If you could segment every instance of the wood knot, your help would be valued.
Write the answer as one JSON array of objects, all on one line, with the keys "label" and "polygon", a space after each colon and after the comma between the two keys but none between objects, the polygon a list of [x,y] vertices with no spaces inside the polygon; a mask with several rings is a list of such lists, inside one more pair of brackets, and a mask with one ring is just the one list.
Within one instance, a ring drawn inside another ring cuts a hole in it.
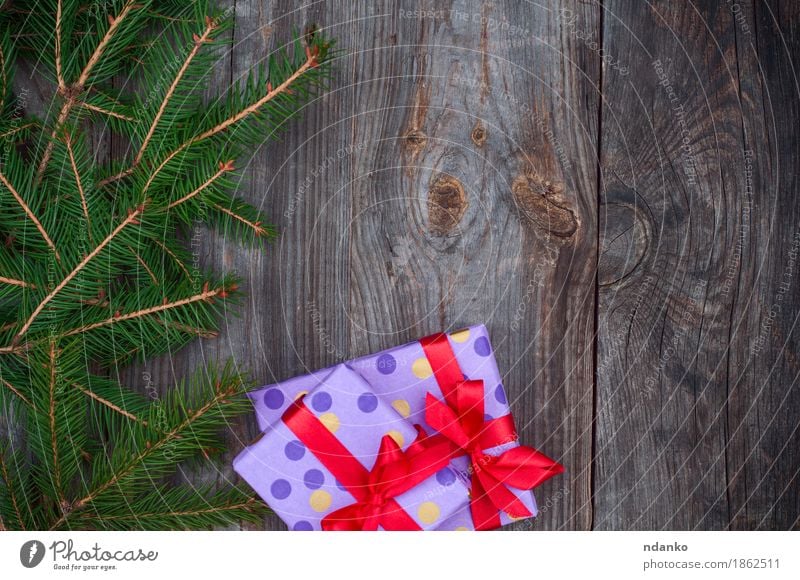
[{"label": "wood knot", "polygon": [[512,182],[512,192],[514,196],[515,202],[525,217],[526,217],[538,227],[544,229],[549,234],[559,238],[570,238],[577,231],[578,221],[574,213],[561,198],[563,186],[534,177],[520,175]]},{"label": "wood knot", "polygon": [[441,175],[432,182],[428,194],[428,218],[430,231],[436,235],[447,235],[461,220],[468,205],[462,184],[452,176],[446,175]]},{"label": "wood knot", "polygon": [[615,202],[609,202],[600,206],[599,222],[600,232],[600,253],[598,265],[598,280],[601,287],[616,285],[632,274],[642,262],[648,250],[650,235],[649,221],[644,213],[634,204]]},{"label": "wood knot", "polygon": [[419,152],[425,145],[427,141],[427,136],[421,131],[417,129],[413,129],[405,136],[405,140],[408,146],[411,150],[415,152]]},{"label": "wood knot", "polygon": [[471,133],[471,138],[474,144],[479,147],[483,146],[486,140],[486,131],[482,124],[478,122],[473,129]]}]

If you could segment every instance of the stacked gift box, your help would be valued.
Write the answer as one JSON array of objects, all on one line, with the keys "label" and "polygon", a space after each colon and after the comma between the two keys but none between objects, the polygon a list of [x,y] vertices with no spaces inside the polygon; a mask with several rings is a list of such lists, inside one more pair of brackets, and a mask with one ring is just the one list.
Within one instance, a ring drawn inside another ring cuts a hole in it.
[{"label": "stacked gift box", "polygon": [[293,530],[330,530],[361,529],[423,530],[490,529],[537,514],[532,489],[564,468],[533,448],[519,445],[513,421],[486,329],[482,324],[449,335],[439,334],[250,392],[262,436],[234,459],[234,468]]}]

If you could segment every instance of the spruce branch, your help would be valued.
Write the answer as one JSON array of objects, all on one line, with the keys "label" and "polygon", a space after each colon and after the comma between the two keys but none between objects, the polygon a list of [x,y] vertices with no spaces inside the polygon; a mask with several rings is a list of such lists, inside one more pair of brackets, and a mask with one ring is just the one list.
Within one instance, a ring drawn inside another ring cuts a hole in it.
[{"label": "spruce branch", "polygon": [[89,213],[86,197],[78,168],[76,163],[75,156],[72,145],[72,140],[69,134],[65,138],[65,143],[76,184],[80,198],[84,216],[89,226],[88,231],[89,238],[91,241],[91,220]]},{"label": "spruce branch", "polygon": [[4,141],[13,135],[19,133],[23,133],[29,129],[34,127],[38,127],[38,123],[34,122],[28,122],[21,125],[17,125],[12,127],[4,132],[0,133],[0,140]]},{"label": "spruce branch", "polygon": [[0,283],[27,288],[35,288],[35,285],[21,280],[0,276]]},{"label": "spruce branch", "polygon": [[101,57],[124,20],[136,6],[137,0],[128,0],[125,4],[122,10],[116,17],[112,16],[109,17],[110,26],[106,33],[94,51],[74,86],[79,90],[83,89],[91,73],[100,60]]},{"label": "spruce branch", "polygon": [[154,284],[158,285],[159,281],[152,269],[148,265],[138,252],[131,246],[127,246],[127,248],[134,256],[137,261],[142,267],[146,272]]},{"label": "spruce branch", "polygon": [[148,425],[147,421],[139,418],[134,414],[87,388],[82,386],[79,384],[74,384],[75,387],[88,397],[104,406],[113,412],[118,414],[126,418],[146,426]]},{"label": "spruce branch", "polygon": [[0,476],[2,479],[10,500],[14,515],[16,516],[17,525],[18,529],[26,530],[25,519],[20,508],[20,503],[17,497],[15,486],[15,479],[10,476],[6,460],[6,450],[0,446]]},{"label": "spruce branch", "polygon": [[58,90],[62,92],[66,91],[66,84],[64,80],[62,69],[62,54],[61,50],[62,22],[62,13],[63,11],[62,0],[58,0],[57,5],[55,28],[55,64]]},{"label": "spruce branch", "polygon": [[181,198],[169,204],[167,209],[171,209],[193,198],[205,190],[227,172],[234,170],[233,162],[232,160],[224,163],[220,161],[218,171],[210,177],[198,187]]},{"label": "spruce branch", "polygon": [[0,43],[0,96],[4,99],[6,97],[9,85],[7,77],[7,69],[8,65],[5,50]]},{"label": "spruce branch", "polygon": [[87,101],[81,101],[80,106],[88,110],[96,112],[106,116],[113,117],[117,119],[130,122],[135,120],[134,117],[127,115],[108,109],[102,107],[98,105],[93,104]]},{"label": "spruce branch", "polygon": [[[16,345],[30,327],[32,323],[50,301],[57,296],[60,291],[93,259],[127,226],[137,222],[137,218],[141,215],[146,205],[142,204],[138,207],[129,213],[126,219],[121,223],[77,265],[36,307],[12,341],[12,345]],[[0,352],[4,352],[1,348]]]},{"label": "spruce branch", "polygon": [[227,288],[221,287],[214,289],[207,289],[198,294],[172,302],[166,302],[160,305],[142,309],[128,313],[119,313],[105,320],[67,331],[63,336],[68,337],[83,333],[89,332],[98,328],[163,312],[201,301],[206,302],[212,301],[214,297],[227,297],[229,292],[236,290],[230,287]]},{"label": "spruce branch", "polygon": [[202,47],[209,39],[212,33],[217,27],[215,20],[207,16],[206,22],[206,26],[201,35],[194,37],[194,45],[189,54],[176,75],[167,91],[142,143],[133,161],[133,166],[137,166],[141,161],[157,127],[165,111],[170,100],[174,94],[179,84],[183,78],[191,63]]},{"label": "spruce branch", "polygon": [[[234,276],[214,276],[200,268],[194,246],[202,226],[247,242],[269,239],[275,231],[258,209],[235,195],[238,184],[231,176],[246,149],[274,136],[322,89],[329,72],[332,43],[317,34],[295,35],[288,48],[276,51],[243,82],[234,85],[206,104],[201,90],[212,71],[232,19],[211,9],[208,1],[114,0],[92,6],[73,0],[42,0],[29,9],[0,17],[0,133],[3,164],[0,168],[0,413],[9,425],[25,434],[11,451],[0,439],[0,529],[183,529],[221,526],[244,520],[257,521],[266,507],[243,490],[170,484],[177,468],[191,468],[193,459],[211,460],[212,451],[225,447],[221,435],[231,418],[250,411],[242,378],[227,367],[220,373],[213,369],[162,391],[155,402],[120,383],[115,371],[134,357],[143,360],[176,350],[194,339],[218,337],[220,322],[240,296]],[[26,116],[11,92],[17,44],[45,73],[52,89],[51,114],[42,122]],[[107,128],[131,144],[131,154],[106,162],[86,136],[88,129]],[[112,88],[117,74],[136,79],[141,92]]]},{"label": "spruce branch", "polygon": [[60,256],[55,245],[42,224],[16,189],[9,181],[4,173],[0,172],[0,181],[12,195],[27,216],[33,223],[42,236],[44,240],[54,253],[58,261],[60,261]]},{"label": "spruce branch", "polygon": [[215,202],[212,207],[229,216],[233,219],[241,223],[246,227],[252,230],[256,237],[264,237],[270,235],[270,230],[263,225],[260,221],[252,221],[233,211]]},{"label": "spruce branch", "polygon": [[63,493],[61,470],[61,464],[59,458],[57,438],[56,419],[56,363],[56,349],[55,342],[51,340],[49,346],[49,391],[48,389],[49,398],[48,417],[50,429],[50,441],[52,456],[52,460],[54,483],[60,505],[64,505],[65,501]]},{"label": "spruce branch", "polygon": [[185,141],[165,157],[148,178],[143,188],[143,193],[147,192],[149,188],[155,179],[168,163],[188,148],[218,134],[255,113],[268,103],[280,95],[290,93],[292,85],[306,72],[318,66],[318,53],[309,51],[305,62],[299,67],[285,80],[275,88],[268,84],[266,93],[262,98],[207,130]]},{"label": "spruce branch", "polygon": [[184,263],[184,261],[177,256],[174,250],[170,249],[168,246],[158,239],[154,239],[153,242],[169,256],[179,268],[182,272],[188,279],[193,279],[191,274]]},{"label": "spruce branch", "polygon": [[222,492],[215,492],[206,486],[201,488],[185,486],[179,488],[161,489],[158,494],[132,504],[128,510],[118,513],[106,514],[100,519],[88,512],[82,512],[79,517],[86,523],[96,523],[95,527],[106,530],[127,530],[131,529],[150,530],[177,529],[193,529],[207,527],[225,526],[241,520],[257,521],[265,511],[263,505],[255,498],[236,488]]},{"label": "spruce branch", "polygon": [[[124,485],[126,481],[135,476],[138,470],[147,469],[149,460],[160,457],[166,448],[172,447],[173,457],[179,457],[186,451],[180,447],[186,447],[185,440],[202,437],[204,432],[210,426],[215,428],[220,419],[228,416],[224,410],[225,406],[232,405],[234,415],[237,411],[232,399],[242,394],[247,385],[239,375],[231,373],[230,368],[226,368],[220,378],[212,371],[213,389],[197,409],[186,408],[181,419],[176,424],[161,432],[152,440],[148,439],[143,447],[131,456],[123,458],[118,469],[113,470],[90,487],[85,495],[74,501],[51,526],[50,530],[60,529],[64,525],[76,514],[109,493]],[[150,466],[153,471],[163,467],[163,463]]]},{"label": "spruce branch", "polygon": [[[39,182],[49,162],[57,136],[66,122],[72,109],[78,101],[78,95],[84,90],[86,83],[123,21],[136,6],[137,0],[128,0],[119,14],[115,17],[109,17],[110,26],[90,57],[75,83],[70,86],[60,83],[59,92],[65,99],[60,111],[48,143],[38,167],[36,181]],[[60,40],[58,40],[58,63],[57,67],[60,71]],[[60,27],[61,13],[59,10],[58,19],[57,31]],[[57,34],[57,39],[60,39],[60,34]]]},{"label": "spruce branch", "polygon": [[0,378],[0,384],[4,385],[7,388],[17,396],[21,400],[28,406],[32,406],[31,401],[21,393],[21,391],[9,382],[1,377]]}]

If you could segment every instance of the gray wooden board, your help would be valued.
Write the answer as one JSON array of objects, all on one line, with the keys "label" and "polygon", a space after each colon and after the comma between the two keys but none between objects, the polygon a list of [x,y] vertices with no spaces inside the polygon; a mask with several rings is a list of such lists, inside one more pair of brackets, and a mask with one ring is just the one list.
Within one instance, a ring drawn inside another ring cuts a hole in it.
[{"label": "gray wooden board", "polygon": [[[163,388],[204,362],[230,356],[261,385],[443,330],[483,322],[489,328],[522,440],[563,462],[567,472],[539,487],[540,518],[511,526],[517,529],[715,529],[798,528],[798,453],[800,413],[798,336],[800,213],[797,195],[799,8],[791,2],[602,2],[313,2],[238,0],[222,3],[234,9],[236,25],[209,94],[245,74],[288,37],[289,29],[316,22],[338,39],[341,50],[330,92],[309,105],[279,143],[267,142],[247,160],[240,193],[269,213],[281,234],[266,252],[252,252],[216,235],[198,235],[202,263],[241,274],[248,297],[225,321],[221,335],[124,372],[130,384]],[[232,426],[223,466],[256,434],[255,421]],[[236,477],[227,467],[193,476],[222,482]],[[267,518],[264,528],[282,529],[278,518]]]}]

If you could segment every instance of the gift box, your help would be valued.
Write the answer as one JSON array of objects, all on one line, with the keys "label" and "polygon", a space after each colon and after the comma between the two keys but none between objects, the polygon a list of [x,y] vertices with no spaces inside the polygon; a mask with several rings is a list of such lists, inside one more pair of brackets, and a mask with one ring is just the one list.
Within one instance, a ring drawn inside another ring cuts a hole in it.
[{"label": "gift box", "polygon": [[[468,500],[468,488],[447,465],[450,459],[446,452],[419,442],[417,429],[374,393],[370,385],[347,365],[338,365],[306,393],[299,390],[281,392],[283,413],[263,432],[259,440],[247,447],[234,459],[234,469],[293,530],[346,529],[431,529],[452,517]],[[379,514],[374,507],[382,506]]]},{"label": "gift box", "polygon": [[[504,467],[502,472],[519,484],[531,463],[544,470],[543,480],[563,470],[559,465],[543,456],[521,457],[511,414],[486,328],[481,324],[448,335],[440,334],[352,360],[346,363],[365,380],[384,403],[389,405],[412,424],[419,425],[429,434],[439,433],[439,428],[429,423],[432,408],[438,402],[455,408],[459,405],[455,390],[471,392],[471,403],[465,404],[463,399],[454,417],[439,419],[445,423],[462,423],[471,429],[492,432],[493,437],[484,437],[487,447],[455,457],[450,464],[459,482],[472,488],[473,496],[480,485],[476,473],[481,470],[485,484],[497,505],[514,507],[497,510],[497,517],[489,518],[485,505],[476,511],[483,513],[479,529],[489,529],[525,517],[534,517],[537,512],[530,476],[522,489],[505,483],[493,484],[488,471],[500,472],[499,464],[507,463],[510,455],[522,462],[522,469]],[[265,387],[249,393],[261,430],[266,429],[277,421],[294,399],[312,391],[327,380],[333,370],[327,368]],[[466,505],[436,527],[443,530],[475,529],[476,499],[470,505]],[[455,433],[450,436],[456,440],[464,434]],[[480,417],[474,417],[479,409]]]}]

